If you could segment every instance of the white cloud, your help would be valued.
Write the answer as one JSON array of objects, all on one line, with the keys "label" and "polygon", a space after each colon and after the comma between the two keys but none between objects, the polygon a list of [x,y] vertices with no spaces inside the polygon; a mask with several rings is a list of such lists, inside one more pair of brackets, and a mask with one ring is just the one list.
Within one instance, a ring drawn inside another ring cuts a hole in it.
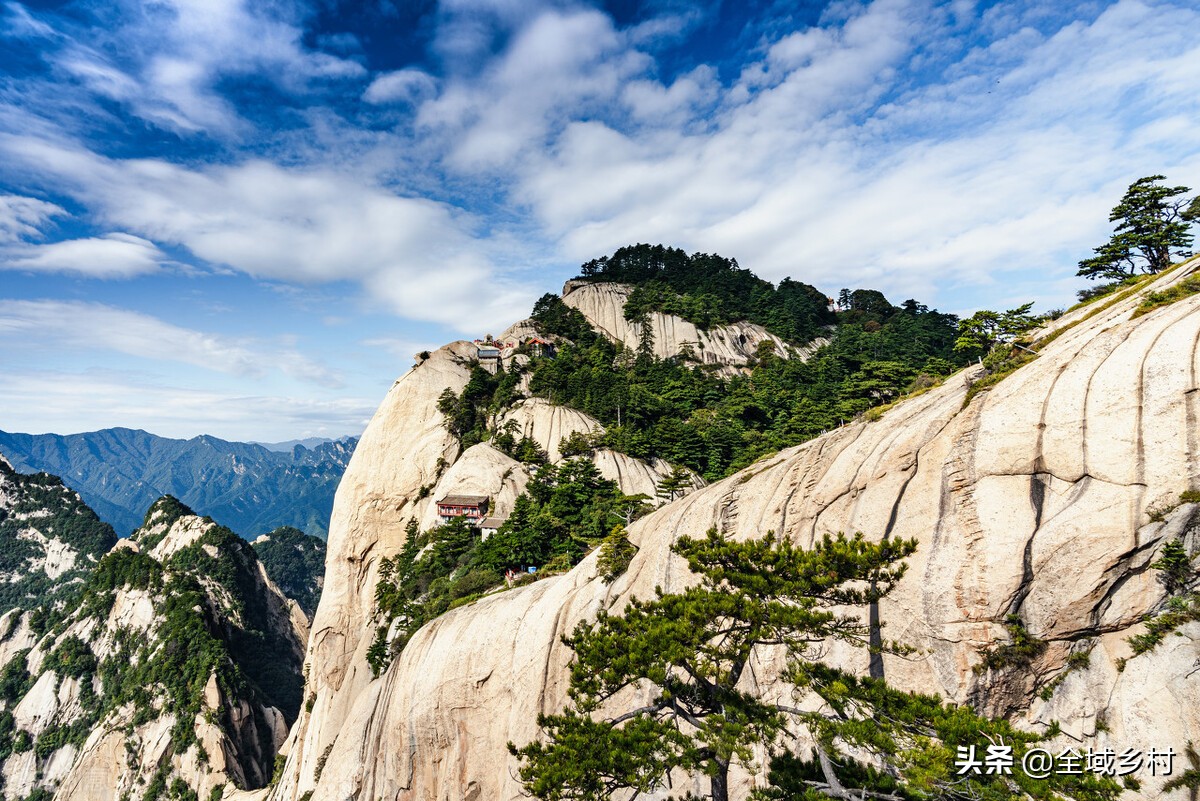
[{"label": "white cloud", "polygon": [[[601,121],[566,123],[544,151],[531,153],[521,163],[516,193],[570,258],[584,260],[640,240],[729,255],[768,278],[797,277],[825,286],[868,285],[933,301],[949,286],[986,286],[1036,272],[1049,282],[1063,280],[1105,235],[1107,211],[1132,179],[1162,171],[1175,183],[1200,184],[1200,131],[1187,122],[1200,115],[1200,45],[1183,33],[1200,25],[1200,12],[1177,7],[1120,1],[1090,23],[1075,22],[1046,37],[1015,26],[1011,38],[961,55],[955,27],[923,3],[883,0],[864,7],[851,6],[845,22],[792,34],[774,43],[722,93],[717,115],[688,115],[686,103],[669,103],[671,90],[647,78],[627,86],[624,97],[638,112],[639,128]],[[913,85],[913,60],[954,58],[959,65],[925,61],[920,68],[945,78]],[[654,102],[665,110],[655,127]]]},{"label": "white cloud", "polygon": [[0,244],[38,237],[41,233],[41,228],[53,217],[67,215],[66,211],[55,204],[33,198],[16,195],[0,195]]},{"label": "white cloud", "polygon": [[340,380],[335,373],[291,349],[266,349],[251,343],[181,327],[144,314],[97,303],[50,300],[0,300],[0,340],[8,340],[12,347],[66,348],[75,351],[112,351],[140,358],[183,364],[237,376],[261,377],[276,369],[299,380],[326,386],[339,384]]},{"label": "white cloud", "polygon": [[145,429],[163,436],[187,438],[206,433],[235,441],[283,441],[307,431],[330,437],[360,434],[373,413],[379,399],[358,397],[317,398],[275,394],[252,394],[218,390],[153,379],[139,373],[92,369],[76,372],[62,370],[0,371],[0,396],[5,399],[3,429],[17,431],[70,433],[118,426]]},{"label": "white cloud", "polygon": [[358,344],[370,348],[379,348],[400,359],[408,359],[424,351],[432,351],[441,346],[427,341],[412,339],[403,339],[391,337],[375,337],[363,340]]},{"label": "white cloud", "polygon": [[380,104],[395,102],[413,103],[433,95],[437,86],[436,81],[431,75],[421,70],[409,68],[381,74],[374,79],[363,94],[363,98],[367,103]]},{"label": "white cloud", "polygon": [[626,47],[608,17],[594,10],[568,12],[546,11],[522,28],[505,52],[478,76],[449,82],[438,97],[422,105],[416,121],[425,135],[454,142],[447,157],[452,166],[465,171],[496,171],[510,165],[514,158],[529,148],[541,148],[548,133],[591,108],[604,108],[617,97],[625,81],[647,70],[651,63],[646,55]]},{"label": "white cloud", "polygon": [[61,241],[47,244],[23,245],[0,249],[0,268],[36,272],[70,272],[96,278],[126,278],[157,271],[166,257],[152,242],[135,236],[119,233],[112,233],[105,236]]},{"label": "white cloud", "polygon": [[630,109],[635,119],[651,122],[660,126],[667,122],[678,125],[687,125],[699,113],[708,111],[718,98],[720,89],[715,69],[707,65],[700,65],[688,73],[680,76],[669,86],[663,86],[659,81],[642,79],[627,82],[621,91],[621,98]]},{"label": "white cloud", "polygon": [[301,93],[314,81],[356,79],[367,73],[360,63],[305,47],[300,19],[285,19],[283,7],[249,3],[244,0],[163,0],[150,4],[128,0],[105,12],[106,26],[82,29],[74,39],[70,32],[55,32],[17,3],[9,3],[12,27],[27,35],[40,35],[46,39],[45,59],[58,71],[77,80],[97,94],[122,103],[143,119],[178,133],[204,132],[225,136],[246,134],[246,126],[234,105],[222,96],[219,84],[226,78],[252,75],[269,80],[286,92]]},{"label": "white cloud", "polygon": [[4,9],[8,12],[4,22],[4,34],[18,38],[55,38],[57,34],[50,26],[34,18],[20,3],[12,2],[4,3]]},{"label": "white cloud", "polygon": [[409,318],[448,323],[467,331],[487,321],[496,323],[523,314],[532,292],[497,277],[486,254],[487,246],[471,234],[473,221],[449,206],[420,198],[401,197],[351,176],[320,170],[290,170],[262,161],[196,171],[158,160],[113,161],[79,147],[67,148],[28,138],[0,136],[0,152],[11,153],[30,169],[86,202],[102,219],[159,241],[183,246],[202,259],[262,278],[304,283],[356,281],[393,310]]}]

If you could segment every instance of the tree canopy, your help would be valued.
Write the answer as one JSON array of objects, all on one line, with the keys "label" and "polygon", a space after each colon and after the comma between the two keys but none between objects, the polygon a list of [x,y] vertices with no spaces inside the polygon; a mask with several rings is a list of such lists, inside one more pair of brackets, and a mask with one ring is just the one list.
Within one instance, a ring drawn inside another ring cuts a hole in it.
[{"label": "tree canopy", "polygon": [[954,345],[954,352],[973,357],[985,355],[998,345],[1010,342],[1021,334],[1035,327],[1039,322],[1040,318],[1030,313],[1033,303],[1029,302],[1017,308],[1001,312],[981,310],[959,323],[958,336]]},{"label": "tree canopy", "polygon": [[1189,187],[1160,185],[1166,176],[1154,175],[1141,178],[1130,185],[1122,199],[1112,210],[1109,221],[1119,223],[1109,241],[1094,250],[1095,256],[1079,262],[1078,275],[1093,279],[1118,280],[1141,272],[1156,273],[1169,267],[1173,256],[1186,256],[1193,240],[1189,227],[1200,215],[1200,197],[1190,200],[1180,197],[1190,191]]},{"label": "tree canopy", "polygon": [[738,265],[737,261],[714,254],[697,253],[690,255],[679,249],[657,245],[639,244],[621,248],[612,255],[587,262],[581,266],[581,279],[598,282],[617,282],[633,284],[634,289],[625,307],[626,318],[636,321],[652,310],[682,317],[702,328],[743,320],[759,324],[787,341],[806,343],[820,334],[823,327],[835,323],[827,296],[815,287],[786,278],[776,286]]}]

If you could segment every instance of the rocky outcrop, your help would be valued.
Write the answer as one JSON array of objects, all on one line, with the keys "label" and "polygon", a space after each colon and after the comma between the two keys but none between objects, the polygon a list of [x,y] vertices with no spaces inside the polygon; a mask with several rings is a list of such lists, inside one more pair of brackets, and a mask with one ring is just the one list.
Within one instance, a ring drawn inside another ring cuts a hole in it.
[{"label": "rocky outcrop", "polygon": [[463,391],[478,349],[473,343],[461,341],[440,348],[396,381],[364,432],[335,496],[328,548],[323,596],[314,619],[305,663],[308,673],[305,706],[286,746],[290,768],[282,777],[277,789],[287,794],[304,782],[310,786],[354,700],[373,680],[365,655],[373,637],[373,602],[380,560],[398,553],[403,544],[408,520],[422,520],[433,501],[433,490],[459,453],[458,443],[445,427],[436,403],[444,390]]},{"label": "rocky outcrop", "polygon": [[[490,500],[488,515],[504,518],[511,512],[516,498],[523,493],[530,476],[528,468],[485,442],[467,449],[445,472],[430,496],[435,500],[450,494],[487,496]],[[430,504],[421,519],[420,528],[426,531],[442,522],[435,505]]]},{"label": "rocky outcrop", "polygon": [[163,498],[148,512],[146,525],[104,558],[66,607],[41,607],[42,627],[34,632],[29,611],[0,617],[0,669],[18,679],[15,698],[0,701],[0,715],[10,715],[15,738],[26,743],[3,760],[2,799],[24,798],[40,788],[62,801],[113,801],[133,797],[155,797],[176,782],[202,798],[219,797],[223,788],[262,788],[271,776],[273,761],[302,702],[302,661],[308,633],[306,616],[269,579],[248,543],[230,531],[194,515],[172,498]]},{"label": "rocky outcrop", "polygon": [[[820,339],[796,349],[758,324],[743,322],[701,330],[695,324],[674,315],[650,313],[648,319],[656,356],[660,358],[675,358],[688,346],[698,363],[715,366],[721,373],[734,374],[747,365],[762,342],[773,342],[777,354],[805,358],[827,341]],[[625,284],[572,281],[565,285],[562,296],[564,303],[579,310],[599,332],[635,351],[638,347],[642,336],[641,326],[626,319],[623,308],[633,288]]]},{"label": "rocky outcrop", "polygon": [[[593,454],[592,459],[603,477],[617,482],[622,492],[627,495],[643,494],[655,500],[659,483],[672,473],[673,467],[663,459],[640,460],[619,452],[607,449],[599,449]],[[688,470],[690,485],[686,491],[692,491],[705,485],[703,480]]]},{"label": "rocky outcrop", "polygon": [[[825,533],[861,531],[871,537],[914,537],[921,543],[899,588],[880,605],[889,635],[917,647],[915,657],[883,659],[884,673],[892,683],[1009,713],[1030,727],[1060,720],[1059,747],[1175,747],[1200,739],[1194,663],[1200,655],[1200,626],[1190,623],[1152,652],[1134,657],[1125,640],[1165,595],[1148,566],[1166,540],[1180,534],[1195,550],[1195,505],[1177,505],[1181,491],[1200,488],[1200,433],[1196,398],[1200,295],[1130,320],[1146,289],[1131,297],[1081,308],[1048,327],[1039,357],[964,404],[980,368],[967,369],[927,393],[897,405],[876,422],[855,422],[664,506],[629,528],[638,551],[626,573],[609,585],[597,578],[594,554],[568,573],[456,608],[421,629],[380,679],[371,682],[357,635],[370,619],[339,599],[323,600],[309,657],[317,705],[296,730],[284,776],[270,798],[327,801],[354,799],[522,798],[505,742],[526,742],[538,736],[536,714],[562,708],[571,653],[561,640],[577,622],[655,590],[677,590],[693,578],[669,549],[676,538],[715,528],[744,539],[772,530],[804,546]],[[412,513],[411,476],[452,447],[428,432],[427,451],[408,436],[434,400],[423,379],[402,390],[414,418],[389,396],[354,458],[364,460],[335,511],[330,560],[346,595],[363,608],[372,589],[370,564],[397,551],[404,512]],[[977,673],[982,649],[1007,640],[1010,614],[1047,645],[1035,664]],[[1197,270],[1195,261],[1157,280],[1148,289],[1160,290]],[[866,653],[831,651],[846,666],[866,670]],[[1142,773],[1141,797],[1154,797],[1162,780]],[[767,660],[756,689],[767,693],[773,680]],[[1089,653],[1088,666],[1067,666],[1069,653]],[[741,776],[734,795],[741,798],[755,779]]]},{"label": "rocky outcrop", "polygon": [[547,454],[552,464],[562,460],[560,445],[562,440],[576,433],[587,435],[593,432],[603,432],[603,427],[595,418],[569,407],[555,405],[541,398],[530,398],[519,402],[498,420],[497,427],[502,429],[511,422],[516,424],[516,437],[526,436],[536,441]]},{"label": "rocky outcrop", "polygon": [[65,486],[58,477],[43,473],[25,474],[17,472],[4,457],[0,455],[0,615],[14,607],[30,608],[51,600],[47,595],[58,597],[61,591],[78,582],[116,540],[114,529],[99,520],[93,511],[85,505],[78,494]]}]

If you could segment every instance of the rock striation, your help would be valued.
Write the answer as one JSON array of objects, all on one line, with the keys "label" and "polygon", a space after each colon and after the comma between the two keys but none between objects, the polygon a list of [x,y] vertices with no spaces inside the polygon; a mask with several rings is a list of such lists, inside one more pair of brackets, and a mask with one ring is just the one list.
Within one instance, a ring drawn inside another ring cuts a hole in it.
[{"label": "rock striation", "polygon": [[[1181,492],[1200,489],[1200,435],[1197,390],[1200,295],[1130,319],[1146,291],[1164,289],[1198,271],[1195,259],[1132,294],[1077,309],[1043,330],[1041,354],[992,388],[966,399],[981,368],[966,369],[927,393],[898,404],[873,423],[861,419],[658,509],[629,528],[638,551],[627,572],[610,585],[597,578],[594,554],[574,570],[452,610],[420,630],[381,678],[372,681],[364,656],[374,563],[400,549],[404,519],[420,507],[414,491],[435,476],[438,458],[453,459],[455,449],[437,421],[436,397],[444,386],[461,387],[467,375],[452,345],[397,383],[364,436],[334,508],[327,585],[307,657],[315,703],[294,728],[284,772],[270,799],[521,799],[507,743],[535,739],[537,714],[562,708],[571,653],[560,641],[578,621],[654,592],[682,588],[692,577],[669,549],[676,538],[716,527],[733,537],[751,538],[772,530],[804,546],[826,533],[861,531],[871,537],[915,537],[920,543],[906,577],[879,609],[889,634],[918,648],[916,657],[882,659],[888,681],[1009,715],[1030,728],[1060,722],[1059,747],[1175,747],[1200,739],[1200,685],[1193,676],[1200,653],[1200,624],[1188,623],[1148,654],[1134,655],[1126,640],[1166,595],[1149,566],[1166,541],[1178,537],[1195,553],[1200,506],[1180,502]],[[1030,665],[979,671],[984,649],[1007,641],[1013,615],[1046,647]],[[620,306],[611,286],[568,292],[566,301],[616,325]],[[1140,797],[1155,798],[1163,779],[1141,775]],[[866,671],[867,654],[835,652],[845,665]],[[770,693],[774,679],[767,659],[755,690]],[[758,779],[740,776],[734,797],[743,797]]]}]

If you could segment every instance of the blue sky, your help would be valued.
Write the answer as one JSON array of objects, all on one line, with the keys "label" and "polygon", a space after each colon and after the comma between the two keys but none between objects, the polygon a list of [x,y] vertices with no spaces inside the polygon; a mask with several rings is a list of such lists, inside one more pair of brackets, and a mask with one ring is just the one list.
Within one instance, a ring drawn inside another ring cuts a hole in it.
[{"label": "blue sky", "polygon": [[1200,188],[1200,11],[1193,2],[745,2],[473,0],[265,0],[49,1],[0,5],[0,429],[63,433],[122,425],[169,435],[271,440],[358,433],[413,352],[454,339],[497,333],[589,260],[632,242],[657,242],[729,256],[771,281],[790,276],[828,290],[867,286],[959,313],[1035,300],[1042,309],[1066,306],[1079,286],[1074,264],[1108,236],[1107,212],[1134,178],[1162,172],[1174,183]]}]

